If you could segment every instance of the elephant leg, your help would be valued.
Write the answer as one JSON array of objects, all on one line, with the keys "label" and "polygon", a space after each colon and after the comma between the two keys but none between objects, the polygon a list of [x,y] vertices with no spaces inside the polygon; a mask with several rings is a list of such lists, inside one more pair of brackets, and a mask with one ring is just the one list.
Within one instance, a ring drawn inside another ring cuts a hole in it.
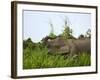
[{"label": "elephant leg", "polygon": [[70,52],[69,57],[72,58],[77,58],[78,56],[77,52],[78,54],[78,52],[75,46],[72,46]]}]

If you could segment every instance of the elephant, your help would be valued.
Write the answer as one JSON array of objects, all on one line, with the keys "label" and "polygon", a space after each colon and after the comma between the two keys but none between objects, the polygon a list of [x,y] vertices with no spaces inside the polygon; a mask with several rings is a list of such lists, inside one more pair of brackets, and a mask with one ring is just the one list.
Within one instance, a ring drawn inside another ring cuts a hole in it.
[{"label": "elephant", "polygon": [[49,39],[45,42],[48,49],[48,54],[52,54],[57,55],[59,54],[64,55],[62,54],[67,55],[67,54],[74,55],[82,52],[83,54],[83,52],[87,53],[91,53],[91,47],[90,49],[91,45],[91,41],[90,38],[75,39],[70,39],[64,40],[63,38],[59,37],[58,37],[54,39]]}]

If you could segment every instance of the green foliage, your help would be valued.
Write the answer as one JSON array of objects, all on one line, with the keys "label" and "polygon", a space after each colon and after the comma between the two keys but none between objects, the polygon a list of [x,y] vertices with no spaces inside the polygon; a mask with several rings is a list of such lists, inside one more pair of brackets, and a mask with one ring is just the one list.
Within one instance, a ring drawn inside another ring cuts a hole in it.
[{"label": "green foliage", "polygon": [[67,40],[68,39],[74,38],[72,34],[73,31],[72,30],[68,25],[67,23],[68,23],[67,19],[64,20],[65,25],[64,23],[64,29],[61,35],[63,39]]},{"label": "green foliage", "polygon": [[[65,20],[64,29],[62,33],[63,34],[60,34],[62,38],[66,40],[69,39],[74,39],[74,36],[72,34],[73,31],[72,30],[67,24],[67,20]],[[54,28],[52,22],[50,22],[51,31],[50,32],[49,37],[54,38],[58,37],[54,34]]]},{"label": "green foliage", "polygon": [[32,42],[31,38],[27,38],[29,39],[23,41],[23,47],[24,49],[28,47],[28,48],[32,48],[36,45]]},{"label": "green foliage", "polygon": [[69,57],[65,58],[65,56],[59,55],[48,55],[48,49],[40,43],[37,43],[37,46],[33,49],[31,49],[28,47],[23,50],[23,69],[27,69],[42,68],[47,68],[62,67],[67,67],[82,66],[88,66],[91,64],[90,61],[91,63],[90,54],[84,53],[80,53],[79,57],[74,58],[72,57],[73,58]]},{"label": "green foliage", "polygon": [[53,39],[57,37],[56,36],[54,33],[50,33],[49,36],[49,37]]},{"label": "green foliage", "polygon": [[70,26],[69,28],[66,24],[64,27],[64,30],[62,34],[63,39],[68,40],[66,39],[75,38],[72,36],[72,32],[73,32],[71,28],[70,30]]},{"label": "green foliage", "polygon": [[54,28],[52,23],[50,22],[51,31],[49,35],[49,37],[54,38],[57,36],[54,34]]}]

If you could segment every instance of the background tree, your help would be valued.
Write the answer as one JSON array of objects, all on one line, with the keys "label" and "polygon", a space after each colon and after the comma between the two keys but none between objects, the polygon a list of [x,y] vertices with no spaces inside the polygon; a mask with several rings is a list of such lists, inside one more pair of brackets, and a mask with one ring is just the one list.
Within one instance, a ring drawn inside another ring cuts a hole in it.
[{"label": "background tree", "polygon": [[68,26],[67,21],[66,19],[64,22],[64,29],[62,35],[63,38],[67,40],[67,39],[72,38],[74,38],[72,34],[73,30],[72,32],[72,29]]},{"label": "background tree", "polygon": [[79,35],[78,39],[80,39],[85,38],[83,34]]},{"label": "background tree", "polygon": [[25,49],[26,48],[30,48],[31,49],[35,47],[35,43],[32,42],[31,38],[27,38],[29,39],[23,41],[23,48]]},{"label": "background tree", "polygon": [[86,32],[85,38],[86,37],[91,38],[91,29],[88,29]]},{"label": "background tree", "polygon": [[49,36],[49,37],[54,38],[57,36],[54,34],[54,28],[52,22],[48,23],[50,24],[51,30]]}]

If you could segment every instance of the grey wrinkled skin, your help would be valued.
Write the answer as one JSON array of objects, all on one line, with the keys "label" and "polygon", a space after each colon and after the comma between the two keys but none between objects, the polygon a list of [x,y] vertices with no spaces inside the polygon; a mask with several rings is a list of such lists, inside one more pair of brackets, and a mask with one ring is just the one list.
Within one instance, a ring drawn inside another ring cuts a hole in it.
[{"label": "grey wrinkled skin", "polygon": [[73,55],[83,52],[90,53],[91,49],[91,47],[90,49],[91,45],[90,42],[91,44],[90,38],[76,39],[71,39],[65,40],[59,37],[58,37],[54,39],[49,39],[45,42],[47,46],[48,50],[48,54],[55,54],[53,55],[58,54],[68,54]]}]

